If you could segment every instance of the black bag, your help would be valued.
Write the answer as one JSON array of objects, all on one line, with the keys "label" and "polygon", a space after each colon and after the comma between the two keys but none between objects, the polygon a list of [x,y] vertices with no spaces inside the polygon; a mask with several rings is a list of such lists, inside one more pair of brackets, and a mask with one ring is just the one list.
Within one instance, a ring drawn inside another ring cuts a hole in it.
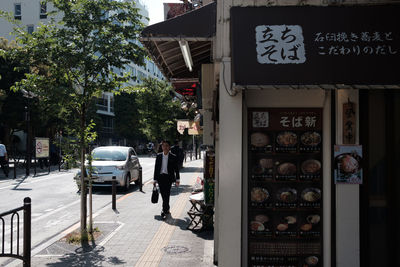
[{"label": "black bag", "polygon": [[156,204],[158,202],[159,196],[159,192],[156,185],[154,185],[151,198],[151,202],[154,204]]}]

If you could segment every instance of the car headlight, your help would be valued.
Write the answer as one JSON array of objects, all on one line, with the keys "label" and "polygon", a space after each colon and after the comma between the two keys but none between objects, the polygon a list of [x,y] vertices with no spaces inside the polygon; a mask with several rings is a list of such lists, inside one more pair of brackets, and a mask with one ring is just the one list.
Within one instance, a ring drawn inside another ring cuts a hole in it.
[{"label": "car headlight", "polygon": [[118,170],[124,170],[125,166],[121,165],[123,166],[116,166],[115,168]]}]

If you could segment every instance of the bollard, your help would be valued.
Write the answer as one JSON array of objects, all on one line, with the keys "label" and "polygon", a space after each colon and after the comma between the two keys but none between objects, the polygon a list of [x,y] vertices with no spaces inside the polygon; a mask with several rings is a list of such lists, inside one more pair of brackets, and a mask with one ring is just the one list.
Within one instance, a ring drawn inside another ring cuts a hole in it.
[{"label": "bollard", "polygon": [[16,172],[17,164],[15,158],[14,159],[14,179],[16,179]]},{"label": "bollard", "polygon": [[23,257],[23,266],[26,267],[30,267],[31,265],[31,200],[29,197],[25,197],[27,198],[24,198],[24,223],[23,228],[24,226],[24,231],[23,236],[24,234],[23,243],[23,248],[24,252]]},{"label": "bollard", "polygon": [[113,176],[112,179],[112,209],[115,210],[116,208],[116,176]]}]

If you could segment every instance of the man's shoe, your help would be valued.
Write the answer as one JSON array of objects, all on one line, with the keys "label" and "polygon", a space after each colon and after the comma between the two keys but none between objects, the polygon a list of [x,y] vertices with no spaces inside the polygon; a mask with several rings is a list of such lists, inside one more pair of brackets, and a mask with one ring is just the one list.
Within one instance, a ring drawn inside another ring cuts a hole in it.
[{"label": "man's shoe", "polygon": [[164,218],[166,217],[166,212],[165,214],[162,210],[161,215],[161,217]]}]

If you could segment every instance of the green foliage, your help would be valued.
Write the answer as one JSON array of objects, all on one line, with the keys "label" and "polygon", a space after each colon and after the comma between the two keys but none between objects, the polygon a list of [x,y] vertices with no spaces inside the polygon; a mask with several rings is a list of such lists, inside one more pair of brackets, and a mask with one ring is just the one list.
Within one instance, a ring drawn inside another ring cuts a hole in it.
[{"label": "green foliage", "polygon": [[178,119],[186,118],[186,114],[181,109],[179,100],[174,99],[170,92],[172,89],[170,85],[163,81],[159,81],[155,79],[146,79],[141,87],[137,91],[136,101],[140,117],[139,122],[141,132],[146,136],[148,140],[159,141],[163,139],[175,140],[178,134],[176,128],[176,123]]},{"label": "green foliage", "polygon": [[114,104],[115,120],[115,126],[114,130],[116,135],[123,138],[127,139],[129,144],[133,145],[136,142],[140,140],[145,141],[146,137],[141,133],[139,124],[140,116],[138,109],[137,96],[137,92],[129,93],[123,92],[119,95],[116,95]]},{"label": "green foliage", "polygon": [[[143,28],[139,11],[131,1],[107,0],[47,0],[63,15],[59,24],[53,23],[42,25],[30,35],[21,27],[15,27],[16,41],[21,46],[0,53],[6,57],[21,63],[22,66],[29,66],[29,73],[25,75],[25,78],[15,84],[13,89],[17,91],[23,89],[29,92],[33,92],[40,100],[47,99],[58,103],[73,120],[69,130],[77,140],[80,149],[81,163],[85,162],[85,150],[88,144],[95,137],[92,123],[88,123],[87,113],[94,99],[101,96],[102,92],[117,92],[131,77],[123,73],[115,72],[116,69],[123,69],[127,63],[143,64],[145,52],[136,39]],[[84,164],[81,164],[82,193],[81,198],[81,227],[82,235],[86,230],[86,206],[86,190],[83,182]]]}]

